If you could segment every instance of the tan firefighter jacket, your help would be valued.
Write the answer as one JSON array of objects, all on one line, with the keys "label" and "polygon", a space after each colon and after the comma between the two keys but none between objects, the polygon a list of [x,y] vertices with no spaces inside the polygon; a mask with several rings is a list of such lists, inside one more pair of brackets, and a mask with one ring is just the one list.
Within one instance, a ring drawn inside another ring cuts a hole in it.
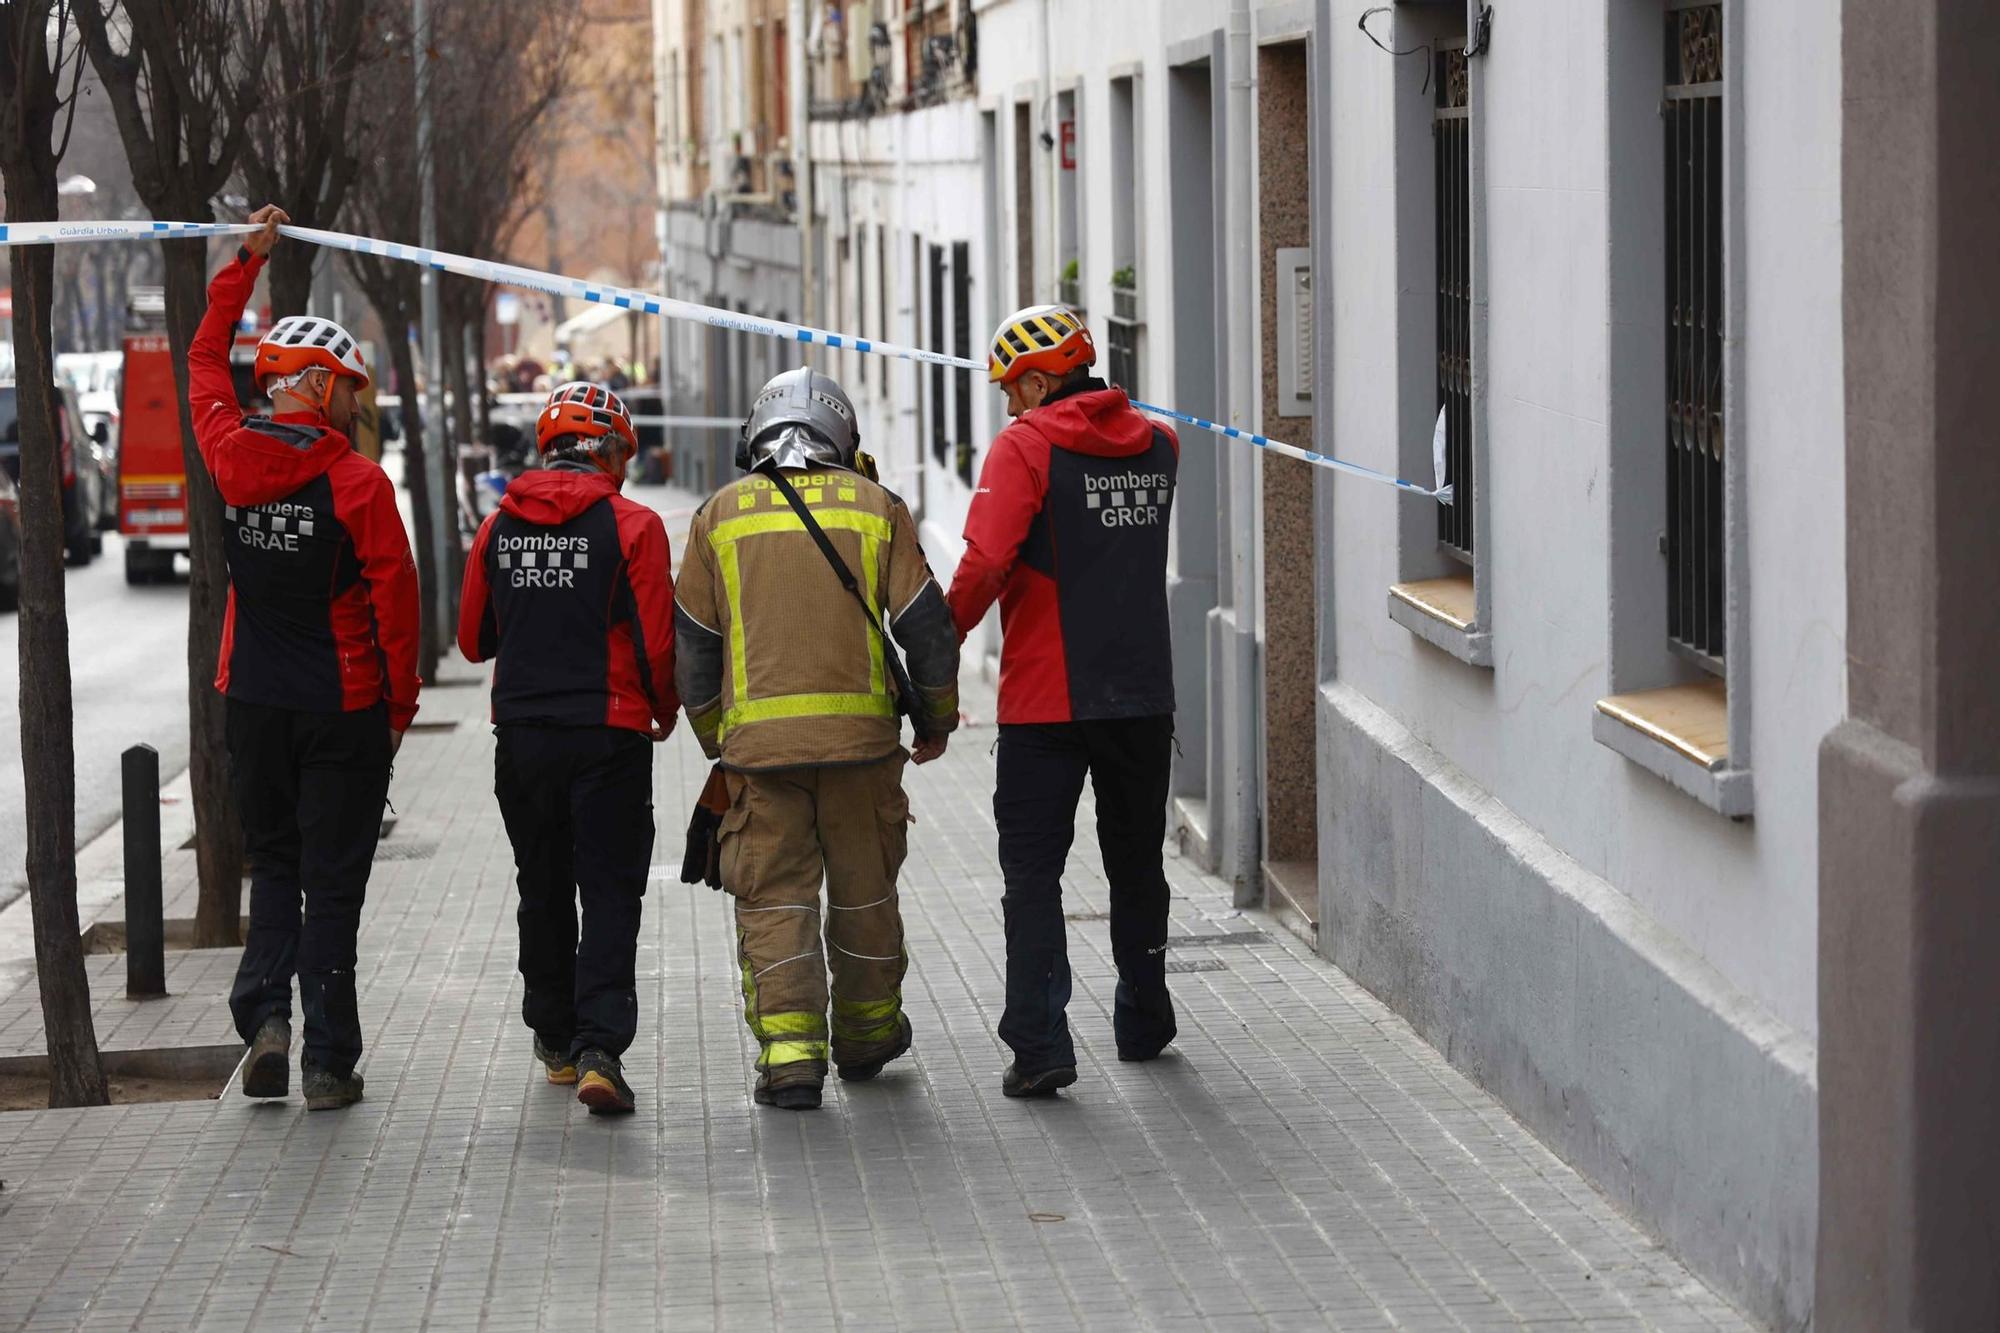
[{"label": "tan firefighter jacket", "polygon": [[[690,723],[706,754],[737,771],[866,762],[893,754],[900,744],[900,720],[882,642],[785,499],[766,476],[750,475],[716,492],[696,515],[676,587],[677,683]],[[906,655],[908,672],[919,696],[914,705],[937,733],[957,725],[958,639],[940,588],[930,573],[910,512],[894,494],[853,472],[790,470],[785,473]]]}]

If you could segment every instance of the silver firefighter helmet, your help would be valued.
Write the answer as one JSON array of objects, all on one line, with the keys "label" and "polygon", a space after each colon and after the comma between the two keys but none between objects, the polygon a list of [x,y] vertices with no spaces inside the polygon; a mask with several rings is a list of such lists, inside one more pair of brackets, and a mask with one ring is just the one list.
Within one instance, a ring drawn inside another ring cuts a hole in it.
[{"label": "silver firefighter helmet", "polygon": [[844,391],[834,379],[809,367],[798,367],[775,376],[761,388],[741,429],[736,465],[746,472],[766,467],[797,468],[834,466],[852,470],[860,440],[856,412]]}]

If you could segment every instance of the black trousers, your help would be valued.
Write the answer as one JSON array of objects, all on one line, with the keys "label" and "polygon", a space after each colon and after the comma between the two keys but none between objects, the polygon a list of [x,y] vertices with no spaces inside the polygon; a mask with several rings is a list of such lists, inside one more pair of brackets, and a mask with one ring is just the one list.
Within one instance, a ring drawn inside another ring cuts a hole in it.
[{"label": "black trousers", "polygon": [[390,730],[384,706],[342,713],[307,712],[231,700],[227,701],[226,730],[232,780],[252,875],[249,932],[229,1003],[238,1032],[247,1043],[269,1016],[291,1017],[291,979],[297,974],[304,1021],[305,1065],[345,1076],[363,1051],[355,978],[358,927],[387,794],[391,763]]},{"label": "black trousers", "polygon": [[511,724],[498,727],[495,791],[515,856],[518,889],[519,969],[524,981],[523,1020],[546,1045],[574,1056],[592,1047],[619,1057],[631,1044],[637,1028],[636,951],[655,831],[651,796],[652,742],[638,731],[609,727],[568,728]]},{"label": "black trousers", "polygon": [[1169,897],[1162,864],[1174,719],[1167,716],[1000,727],[994,807],[1005,887],[1003,901],[1007,955],[1007,1004],[998,1030],[1025,1074],[1076,1062],[1065,1012],[1071,993],[1060,879],[1074,835],[1075,813],[1086,775],[1091,779],[1097,807],[1098,837],[1110,889],[1110,936],[1119,979],[1114,1006],[1114,1033],[1121,1054],[1153,1055],[1175,1036],[1175,1019],[1164,975]]}]

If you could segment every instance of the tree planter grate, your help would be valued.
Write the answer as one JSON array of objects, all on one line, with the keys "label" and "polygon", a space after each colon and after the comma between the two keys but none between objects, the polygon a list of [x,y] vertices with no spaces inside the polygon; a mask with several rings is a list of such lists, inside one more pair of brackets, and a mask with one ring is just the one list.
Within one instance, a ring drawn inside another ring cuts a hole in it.
[{"label": "tree planter grate", "polygon": [[[241,1044],[103,1051],[101,1058],[113,1105],[179,1101],[215,1100],[225,1091],[245,1052]],[[48,1057],[40,1054],[0,1058],[0,1110],[30,1110],[47,1108],[49,1074]]]}]

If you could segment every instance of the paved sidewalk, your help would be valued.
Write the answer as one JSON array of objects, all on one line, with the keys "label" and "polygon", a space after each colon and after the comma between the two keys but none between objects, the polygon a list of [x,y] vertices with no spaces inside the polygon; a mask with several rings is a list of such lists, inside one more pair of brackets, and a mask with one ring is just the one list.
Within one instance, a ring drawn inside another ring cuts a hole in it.
[{"label": "paved sidewalk", "polygon": [[[911,774],[914,827],[904,885],[915,1053],[869,1085],[830,1084],[826,1110],[804,1115],[754,1108],[730,922],[722,896],[676,883],[685,813],[704,766],[684,731],[660,751],[655,784],[658,865],[640,955],[641,1033],[627,1063],[641,1112],[620,1122],[596,1119],[541,1079],[518,1015],[510,854],[493,803],[482,681],[460,662],[451,686],[426,692],[422,721],[454,725],[410,736],[392,790],[398,822],[377,865],[361,944],[368,1100],[344,1113],[306,1116],[300,1103],[210,1102],[0,1115],[0,1328],[1099,1328],[1740,1329],[1742,1321],[1374,1000],[1264,917],[1231,911],[1227,888],[1172,859],[1175,984],[1183,1032],[1173,1059],[1121,1066],[1110,1043],[1111,970],[1101,867],[1087,836],[1071,859],[1080,1082],[1057,1102],[1013,1103],[999,1095],[1000,889],[990,812],[992,729],[962,731],[945,760]],[[124,1001],[117,958],[92,960],[105,1044],[226,1039],[226,953],[175,955],[169,1001]],[[31,988],[0,1000],[0,1047],[39,1042]],[[975,686],[967,707],[992,714]]]}]

